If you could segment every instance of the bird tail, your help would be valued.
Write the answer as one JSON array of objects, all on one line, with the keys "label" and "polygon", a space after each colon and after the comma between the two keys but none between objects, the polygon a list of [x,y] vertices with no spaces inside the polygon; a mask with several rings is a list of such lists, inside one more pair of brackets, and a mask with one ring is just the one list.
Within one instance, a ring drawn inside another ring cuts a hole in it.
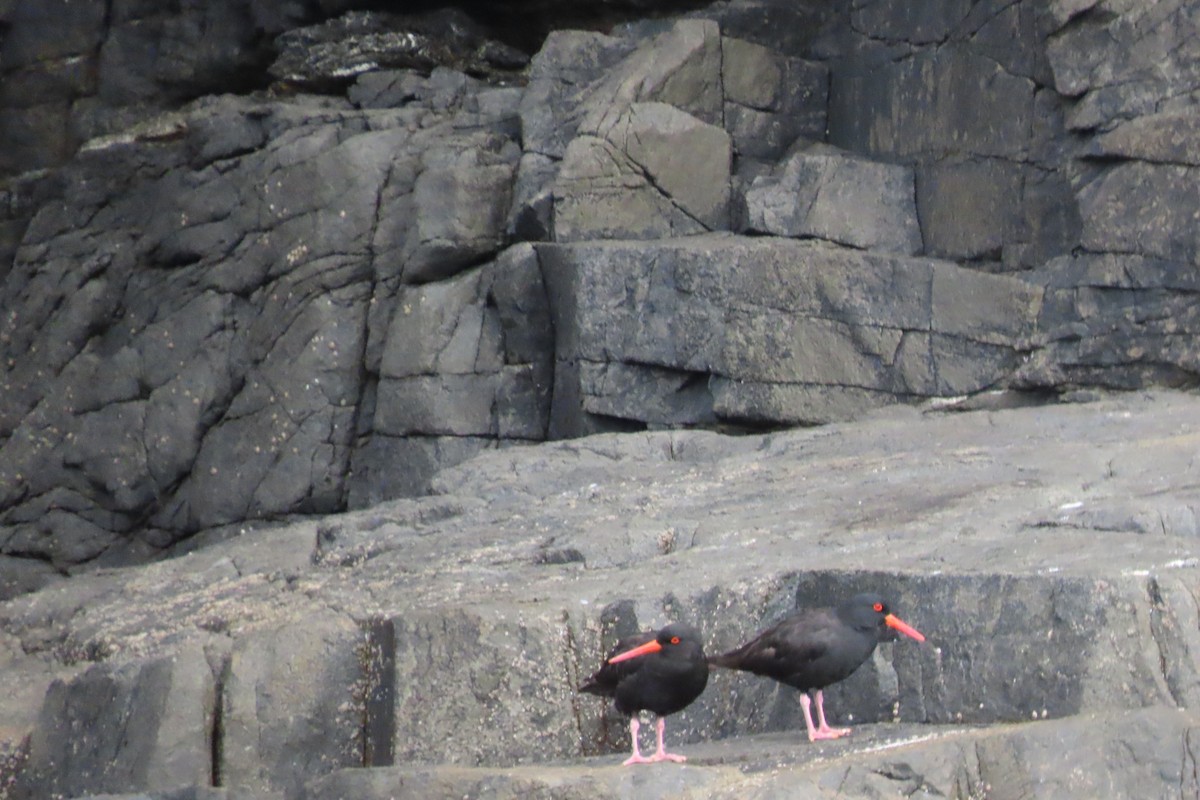
[{"label": "bird tail", "polygon": [[608,694],[605,688],[593,680],[590,679],[578,687],[577,691],[581,693],[587,693],[599,696],[604,696]]},{"label": "bird tail", "polygon": [[739,654],[739,649],[722,654],[707,657],[707,663],[711,666],[733,669],[738,669],[737,657]]}]

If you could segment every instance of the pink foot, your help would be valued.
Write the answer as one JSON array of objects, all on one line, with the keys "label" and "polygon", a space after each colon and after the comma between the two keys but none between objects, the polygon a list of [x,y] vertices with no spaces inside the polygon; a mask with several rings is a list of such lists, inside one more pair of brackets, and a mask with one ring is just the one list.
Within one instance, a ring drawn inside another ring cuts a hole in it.
[{"label": "pink foot", "polygon": [[635,764],[646,764],[653,763],[656,759],[653,757],[647,758],[638,753],[632,755],[624,761],[622,763],[623,766],[627,766]]},{"label": "pink foot", "polygon": [[687,757],[683,755],[667,753],[668,752],[657,752],[649,759],[656,762],[669,761],[677,763],[682,763],[687,761]]},{"label": "pink foot", "polygon": [[823,692],[818,690],[816,694],[816,702],[819,725],[814,725],[810,708],[811,701],[806,692],[800,695],[800,700],[805,716],[808,737],[810,741],[834,739],[850,734],[852,729],[846,728],[833,728],[827,724],[823,708]]},{"label": "pink foot", "polygon": [[809,741],[836,739],[851,733],[851,729],[847,728],[835,728],[827,727],[825,728],[818,728],[809,732]]}]

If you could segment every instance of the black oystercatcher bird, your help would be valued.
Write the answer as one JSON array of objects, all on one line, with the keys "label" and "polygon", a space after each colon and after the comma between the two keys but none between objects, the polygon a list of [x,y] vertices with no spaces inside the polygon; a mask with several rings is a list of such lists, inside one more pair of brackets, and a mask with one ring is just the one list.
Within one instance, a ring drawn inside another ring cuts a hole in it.
[{"label": "black oystercatcher bird", "polygon": [[[630,716],[630,731],[632,742],[632,755],[624,761],[624,765],[665,761],[683,762],[687,757],[666,752],[664,744],[665,716],[678,712],[688,706],[703,692],[708,680],[709,668],[698,631],[687,624],[673,623],[656,632],[644,632],[622,639],[614,648],[601,668],[580,687],[578,691],[614,698],[616,710]],[[657,715],[657,750],[653,756],[643,757],[639,748],[638,735],[640,726],[637,715],[640,710],[648,710]]]},{"label": "black oystercatcher bird", "polygon": [[[710,664],[769,677],[799,690],[810,741],[836,738],[850,733],[850,729],[834,729],[827,724],[823,708],[823,688],[847,678],[868,659],[889,627],[920,641],[925,641],[922,634],[890,613],[887,603],[878,594],[862,593],[848,599],[835,608],[802,610],[792,614],[735,650],[709,659]],[[815,727],[811,716],[809,691],[815,689],[818,723]]]}]

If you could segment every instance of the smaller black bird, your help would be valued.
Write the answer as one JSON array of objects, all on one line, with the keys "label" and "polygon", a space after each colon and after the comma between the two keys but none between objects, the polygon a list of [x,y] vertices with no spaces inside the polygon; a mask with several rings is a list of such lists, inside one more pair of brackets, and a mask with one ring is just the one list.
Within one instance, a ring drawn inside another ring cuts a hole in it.
[{"label": "smaller black bird", "polygon": [[[688,624],[673,623],[656,632],[643,632],[620,640],[599,670],[580,687],[578,691],[613,698],[617,711],[630,717],[632,754],[623,764],[651,763],[667,760],[677,762],[687,761],[685,756],[668,753],[664,745],[665,717],[686,708],[702,693],[708,681],[709,669],[699,632]],[[640,725],[637,715],[643,709],[656,714],[657,751],[648,758],[641,755],[638,739]]]},{"label": "smaller black bird", "polygon": [[[745,671],[771,678],[800,690],[800,701],[804,711],[809,740],[838,738],[851,732],[848,728],[834,729],[827,724],[823,708],[823,688],[846,679],[867,660],[890,628],[922,642],[925,638],[921,633],[890,613],[887,603],[877,594],[863,593],[848,599],[835,608],[819,608],[795,612],[735,650],[708,659],[715,666]],[[819,724],[815,726],[811,715],[809,691],[814,689]]]}]

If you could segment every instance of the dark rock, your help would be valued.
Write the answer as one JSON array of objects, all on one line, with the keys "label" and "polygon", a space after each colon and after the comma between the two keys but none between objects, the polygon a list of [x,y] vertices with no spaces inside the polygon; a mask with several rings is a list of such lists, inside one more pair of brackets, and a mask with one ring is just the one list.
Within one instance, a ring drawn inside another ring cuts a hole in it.
[{"label": "dark rock", "polygon": [[833,71],[830,98],[829,142],[850,151],[875,155],[907,157],[965,151],[981,156],[1019,158],[1027,150],[1033,111],[1034,83],[1028,78],[1008,73],[1000,65],[960,44],[948,44],[932,52],[921,52],[893,63],[864,65],[852,71]]},{"label": "dark rock", "polygon": [[402,15],[371,11],[353,11],[322,24],[290,30],[274,42],[279,55],[269,70],[274,79],[296,86],[320,90],[337,89],[362,74],[379,70],[412,69],[427,73],[438,66],[488,77],[493,80],[512,80],[528,62],[528,56],[513,47],[488,39],[486,33],[470,16],[455,8],[447,8],[420,15]]},{"label": "dark rock", "polygon": [[1146,115],[1118,124],[1114,129],[1095,138],[1088,149],[1087,154],[1102,157],[1111,157],[1194,166],[1200,166],[1200,145],[1192,134],[1200,122],[1200,117],[1195,110]]},{"label": "dark rock", "polygon": [[[53,653],[116,659],[134,666],[91,666],[77,686],[202,666],[224,699],[216,744],[222,785],[243,792],[297,792],[304,775],[316,780],[309,793],[411,780],[416,772],[466,791],[478,781],[551,780],[631,780],[638,775],[706,776],[703,791],[743,796],[764,780],[805,788],[884,753],[880,786],[950,786],[954,775],[980,775],[1003,765],[1014,775],[1049,776],[1041,748],[1058,741],[1054,754],[1109,753],[1091,737],[1128,743],[1093,767],[1092,776],[1158,768],[1163,730],[1186,730],[1199,695],[1193,531],[1183,524],[1154,534],[1111,524],[1105,514],[1125,503],[1169,515],[1195,502],[1190,475],[1197,400],[1186,394],[1158,393],[1078,404],[944,414],[891,411],[849,426],[733,438],[702,431],[606,436],[490,452],[439,474],[433,496],[240,536],[174,561],[70,580],[0,606],[5,630],[14,641],[5,674],[23,674]],[[885,643],[857,676],[828,694],[834,722],[855,724],[856,735],[838,743],[803,744],[794,692],[750,676],[719,672],[700,701],[672,721],[672,741],[689,744],[686,770],[628,770],[560,762],[626,748],[621,720],[574,691],[580,676],[622,632],[676,618],[698,623],[714,652],[788,611],[868,587],[880,589],[929,641]],[[412,763],[391,773],[339,768],[362,763],[363,699],[348,688],[363,675],[365,633],[342,609],[370,628],[390,620],[394,634],[395,758]],[[186,654],[215,641],[218,670]],[[9,698],[0,708],[12,720],[25,713]],[[1066,513],[1072,524],[1045,525]]]},{"label": "dark rock", "polygon": [[722,83],[725,95],[724,123],[732,138],[735,152],[740,158],[777,159],[799,137],[823,140],[827,124],[828,70],[825,66],[795,58],[786,58],[776,51],[746,41],[725,37],[722,41]]},{"label": "dark rock", "polygon": [[[663,423],[666,408],[680,413],[674,424],[693,423],[710,405],[717,418],[733,423],[784,424],[823,422],[884,403],[978,391],[1002,379],[1021,360],[1022,338],[1040,308],[1040,291],[1019,281],[983,275],[943,262],[876,255],[814,242],[710,236],[655,243],[652,258],[645,257],[650,245],[621,242],[539,247],[556,317],[557,360],[552,436],[590,430],[587,408],[617,410],[607,397],[616,393],[643,399],[621,406],[637,420]],[[673,371],[685,380],[663,381],[664,371]],[[605,381],[620,375],[616,392]]]},{"label": "dark rock", "polygon": [[775,175],[756,178],[746,194],[748,226],[752,231],[801,238],[815,237],[867,250],[915,255],[922,251],[922,233],[917,219],[912,170],[903,166],[878,163],[837,152],[798,152],[786,160]]},{"label": "dark rock", "polygon": [[190,642],[172,656],[118,666],[95,665],[70,682],[56,681],[48,690],[31,745],[27,767],[15,791],[15,797],[79,796],[109,792],[164,791],[209,783],[212,777],[212,752],[220,663],[209,664],[207,648]]},{"label": "dark rock", "polygon": [[1074,130],[1103,129],[1118,121],[1161,112],[1180,110],[1184,107],[1171,107],[1176,98],[1192,89],[1200,75],[1200,44],[1196,43],[1197,22],[1188,2],[1173,0],[1146,11],[1117,12],[1106,9],[1081,14],[1078,4],[1070,4],[1056,16],[1064,22],[1045,43],[1055,87],[1061,95],[1078,98],[1067,123]]},{"label": "dark rock", "polygon": [[221,727],[217,763],[219,782],[237,796],[294,796],[307,779],[341,768],[363,764],[362,696],[355,696],[364,670],[359,651],[364,642],[363,633],[353,621],[342,615],[328,613],[242,640],[234,645],[223,675],[221,689]]},{"label": "dark rock", "polygon": [[729,175],[731,167],[730,136],[717,126],[722,116],[719,31],[711,22],[681,22],[635,51],[592,87],[582,108],[576,136],[567,147],[554,188],[554,233],[558,242],[602,238],[649,238],[696,233],[729,227]]},{"label": "dark rock", "polygon": [[[918,172],[918,204],[925,244],[929,254],[945,258],[1001,260],[1005,244],[1013,239],[1013,228],[1018,225],[1022,179],[1021,169],[1009,161],[1001,159],[982,159],[963,162],[942,162],[929,165]],[[979,186],[989,186],[986,192],[979,191]]]},{"label": "dark rock", "polygon": [[1080,212],[1083,221],[1082,242],[1085,248],[1095,251],[1132,253],[1165,259],[1200,263],[1200,243],[1196,236],[1195,208],[1200,207],[1200,185],[1197,181],[1200,170],[1188,166],[1135,161],[1116,165],[1079,191]]}]

